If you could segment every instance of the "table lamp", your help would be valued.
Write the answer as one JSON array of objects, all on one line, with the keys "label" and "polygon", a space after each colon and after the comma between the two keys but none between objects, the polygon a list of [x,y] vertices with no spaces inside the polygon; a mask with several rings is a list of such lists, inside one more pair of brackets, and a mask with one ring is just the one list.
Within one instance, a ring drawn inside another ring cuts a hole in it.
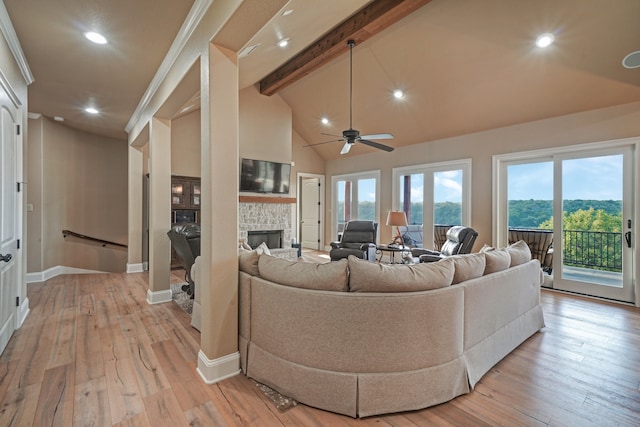
[{"label": "table lamp", "polygon": [[408,225],[405,213],[404,211],[389,211],[387,216],[386,225],[391,226],[396,226],[397,231],[397,235],[393,239],[393,244],[398,240],[400,241],[402,246],[404,247],[404,243],[402,235],[400,231],[399,227],[402,226],[406,227]]}]

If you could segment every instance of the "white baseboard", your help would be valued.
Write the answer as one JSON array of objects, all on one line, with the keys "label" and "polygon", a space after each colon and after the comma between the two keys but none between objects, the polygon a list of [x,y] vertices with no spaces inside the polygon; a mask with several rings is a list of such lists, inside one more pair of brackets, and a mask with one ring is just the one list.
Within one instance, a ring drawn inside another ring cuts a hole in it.
[{"label": "white baseboard", "polygon": [[224,356],[211,361],[201,349],[198,354],[198,364],[197,371],[206,384],[213,384],[236,375],[240,373],[240,356],[239,352]]},{"label": "white baseboard", "polygon": [[48,269],[42,272],[37,272],[27,273],[27,283],[32,283],[43,282],[50,279],[60,275],[69,274],[106,274],[106,272],[100,271],[89,270],[71,267],[61,266],[56,266]]},{"label": "white baseboard", "polygon": [[128,263],[126,269],[126,273],[137,273],[145,271],[144,269],[144,265],[143,263],[139,263],[131,264]]},{"label": "white baseboard", "polygon": [[17,317],[18,315],[17,322],[17,326],[18,328],[22,326],[22,325],[26,319],[30,311],[29,304],[29,298],[25,297],[18,308]]},{"label": "white baseboard", "polygon": [[152,292],[149,288],[147,291],[147,303],[151,305],[163,303],[172,301],[172,293],[170,289],[160,291]]}]

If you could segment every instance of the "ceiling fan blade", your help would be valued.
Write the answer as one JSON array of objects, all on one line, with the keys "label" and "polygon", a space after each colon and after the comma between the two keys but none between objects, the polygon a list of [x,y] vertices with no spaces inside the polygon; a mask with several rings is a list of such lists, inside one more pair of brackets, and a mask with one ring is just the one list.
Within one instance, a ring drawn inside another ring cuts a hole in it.
[{"label": "ceiling fan blade", "polygon": [[361,138],[366,139],[392,139],[395,137],[391,134],[387,133],[383,133],[379,134],[375,134],[365,135],[361,135]]},{"label": "ceiling fan blade", "polygon": [[329,143],[340,141],[344,141],[343,140],[342,138],[338,139],[332,140],[322,142],[305,145],[304,144],[303,148],[310,147],[311,147],[324,144]]},{"label": "ceiling fan blade", "polygon": [[349,153],[350,150],[353,143],[345,142],[345,144],[342,149],[340,153],[341,155]]},{"label": "ceiling fan blade", "polygon": [[362,138],[359,142],[369,146],[375,148],[389,152],[393,151],[395,147],[392,147],[375,142],[363,139]]},{"label": "ceiling fan blade", "polygon": [[341,135],[337,135],[328,133],[319,133],[322,135],[335,137],[339,138],[343,138],[342,137]]}]

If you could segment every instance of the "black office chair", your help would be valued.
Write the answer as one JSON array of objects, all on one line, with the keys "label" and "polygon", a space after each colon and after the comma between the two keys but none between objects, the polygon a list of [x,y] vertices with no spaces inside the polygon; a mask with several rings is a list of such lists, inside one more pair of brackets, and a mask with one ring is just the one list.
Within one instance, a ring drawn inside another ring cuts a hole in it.
[{"label": "black office chair", "polygon": [[470,227],[458,226],[452,226],[446,233],[447,238],[440,251],[436,251],[420,248],[416,248],[412,249],[412,257],[420,257],[420,262],[431,262],[438,261],[448,256],[471,253],[475,241],[478,235],[477,231]]},{"label": "black office chair", "polygon": [[341,238],[340,242],[331,242],[330,257],[332,261],[347,258],[350,254],[362,259],[375,260],[375,255],[377,236],[377,230],[378,224],[373,221],[368,221],[354,220],[346,223]]},{"label": "black office chair", "polygon": [[186,271],[185,278],[187,284],[182,286],[182,290],[193,298],[195,286],[190,274],[191,268],[195,262],[195,258],[200,255],[200,240],[201,228],[199,224],[193,223],[177,223],[167,233],[170,239],[172,246],[179,258],[183,267]]}]

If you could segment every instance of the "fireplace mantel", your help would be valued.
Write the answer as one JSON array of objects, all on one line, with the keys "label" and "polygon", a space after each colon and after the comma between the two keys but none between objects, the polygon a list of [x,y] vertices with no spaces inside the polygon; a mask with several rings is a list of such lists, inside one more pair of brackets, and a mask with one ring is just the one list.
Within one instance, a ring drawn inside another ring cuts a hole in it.
[{"label": "fireplace mantel", "polygon": [[239,195],[239,202],[244,203],[274,203],[291,204],[296,203],[296,197],[281,197],[259,196],[247,196]]}]

